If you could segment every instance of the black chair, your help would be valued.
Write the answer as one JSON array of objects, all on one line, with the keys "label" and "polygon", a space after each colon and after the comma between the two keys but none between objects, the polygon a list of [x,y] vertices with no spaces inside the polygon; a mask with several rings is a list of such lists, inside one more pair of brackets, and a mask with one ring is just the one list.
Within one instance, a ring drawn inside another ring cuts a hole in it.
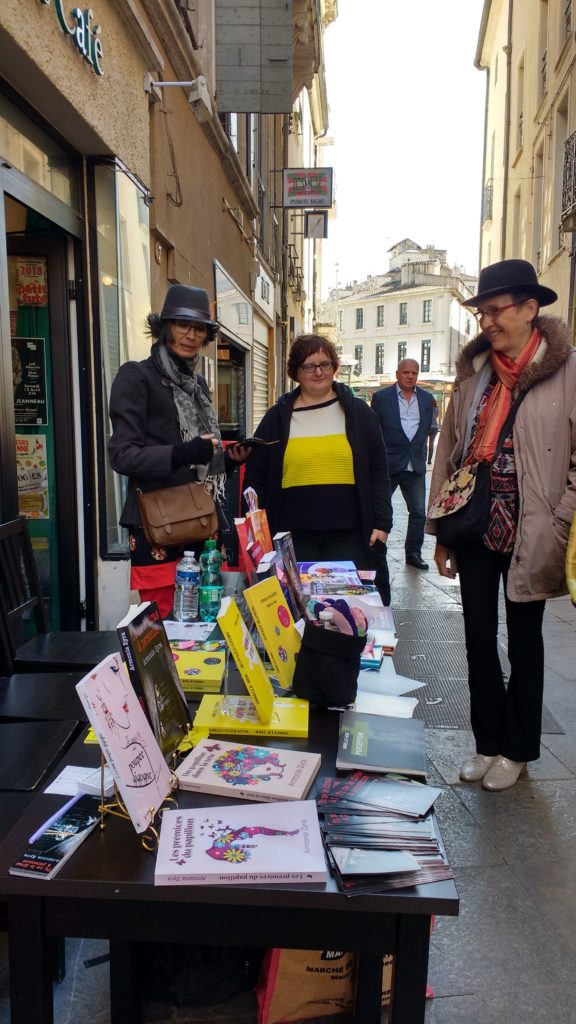
[{"label": "black chair", "polygon": [[[48,631],[48,621],[37,567],[25,519],[20,517],[0,525],[0,673],[7,676],[15,672],[87,672],[106,656],[119,650],[117,631]],[[33,618],[37,634],[24,641],[23,624],[25,619]]]}]

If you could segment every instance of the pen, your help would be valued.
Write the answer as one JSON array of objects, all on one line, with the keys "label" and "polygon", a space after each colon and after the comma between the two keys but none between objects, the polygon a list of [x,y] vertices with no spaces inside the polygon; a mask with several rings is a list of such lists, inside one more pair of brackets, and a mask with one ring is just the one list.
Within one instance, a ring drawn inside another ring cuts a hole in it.
[{"label": "pen", "polygon": [[49,829],[61,816],[64,813],[76,803],[83,794],[81,793],[77,793],[64,805],[40,826],[27,841],[31,844],[37,841],[43,833]]}]

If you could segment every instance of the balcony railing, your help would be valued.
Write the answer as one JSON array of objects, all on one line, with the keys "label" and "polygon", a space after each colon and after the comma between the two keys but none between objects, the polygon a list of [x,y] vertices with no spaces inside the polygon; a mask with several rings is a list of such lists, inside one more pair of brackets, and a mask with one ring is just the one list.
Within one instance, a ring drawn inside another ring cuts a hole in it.
[{"label": "balcony railing", "polygon": [[545,96],[547,93],[547,50],[544,50],[541,59],[541,65],[540,69],[541,77],[541,97]]},{"label": "balcony railing", "polygon": [[563,178],[561,218],[564,230],[576,230],[576,131],[567,138],[564,147]]},{"label": "balcony railing", "polygon": [[482,199],[482,226],[488,221],[492,219],[493,199],[493,183],[491,179],[485,183]]}]

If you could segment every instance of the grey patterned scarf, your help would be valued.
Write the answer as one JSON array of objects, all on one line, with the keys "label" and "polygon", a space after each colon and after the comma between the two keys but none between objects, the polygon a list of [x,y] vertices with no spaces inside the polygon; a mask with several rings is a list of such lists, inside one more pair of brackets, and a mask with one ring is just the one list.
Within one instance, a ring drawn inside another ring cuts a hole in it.
[{"label": "grey patterned scarf", "polygon": [[[178,416],[182,441],[188,441],[206,433],[212,433],[221,442],[221,434],[213,405],[201,385],[195,372],[198,358],[187,362],[190,369],[189,373],[184,372],[176,359],[172,355],[167,345],[161,340],[152,345],[151,356],[158,371],[169,380]],[[224,467],[224,453],[221,444],[209,464],[193,466],[199,481],[206,481],[210,485],[214,498],[224,498],[226,477]]]}]

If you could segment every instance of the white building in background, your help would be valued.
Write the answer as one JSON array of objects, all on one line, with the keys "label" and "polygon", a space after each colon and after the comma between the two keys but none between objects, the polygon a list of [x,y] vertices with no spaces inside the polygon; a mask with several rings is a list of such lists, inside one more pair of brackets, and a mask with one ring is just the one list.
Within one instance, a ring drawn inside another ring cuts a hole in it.
[{"label": "white building in background", "polygon": [[352,365],[351,383],[356,391],[367,395],[395,378],[396,367],[402,358],[413,358],[420,364],[420,381],[441,384],[453,380],[458,352],[477,332],[473,315],[460,303],[475,293],[476,280],[457,267],[451,269],[446,262],[446,251],[430,246],[424,248],[410,239],[405,239],[389,249],[390,261],[388,272],[332,290],[322,310],[322,323],[315,324],[318,333],[328,333],[339,349],[344,365]]}]

